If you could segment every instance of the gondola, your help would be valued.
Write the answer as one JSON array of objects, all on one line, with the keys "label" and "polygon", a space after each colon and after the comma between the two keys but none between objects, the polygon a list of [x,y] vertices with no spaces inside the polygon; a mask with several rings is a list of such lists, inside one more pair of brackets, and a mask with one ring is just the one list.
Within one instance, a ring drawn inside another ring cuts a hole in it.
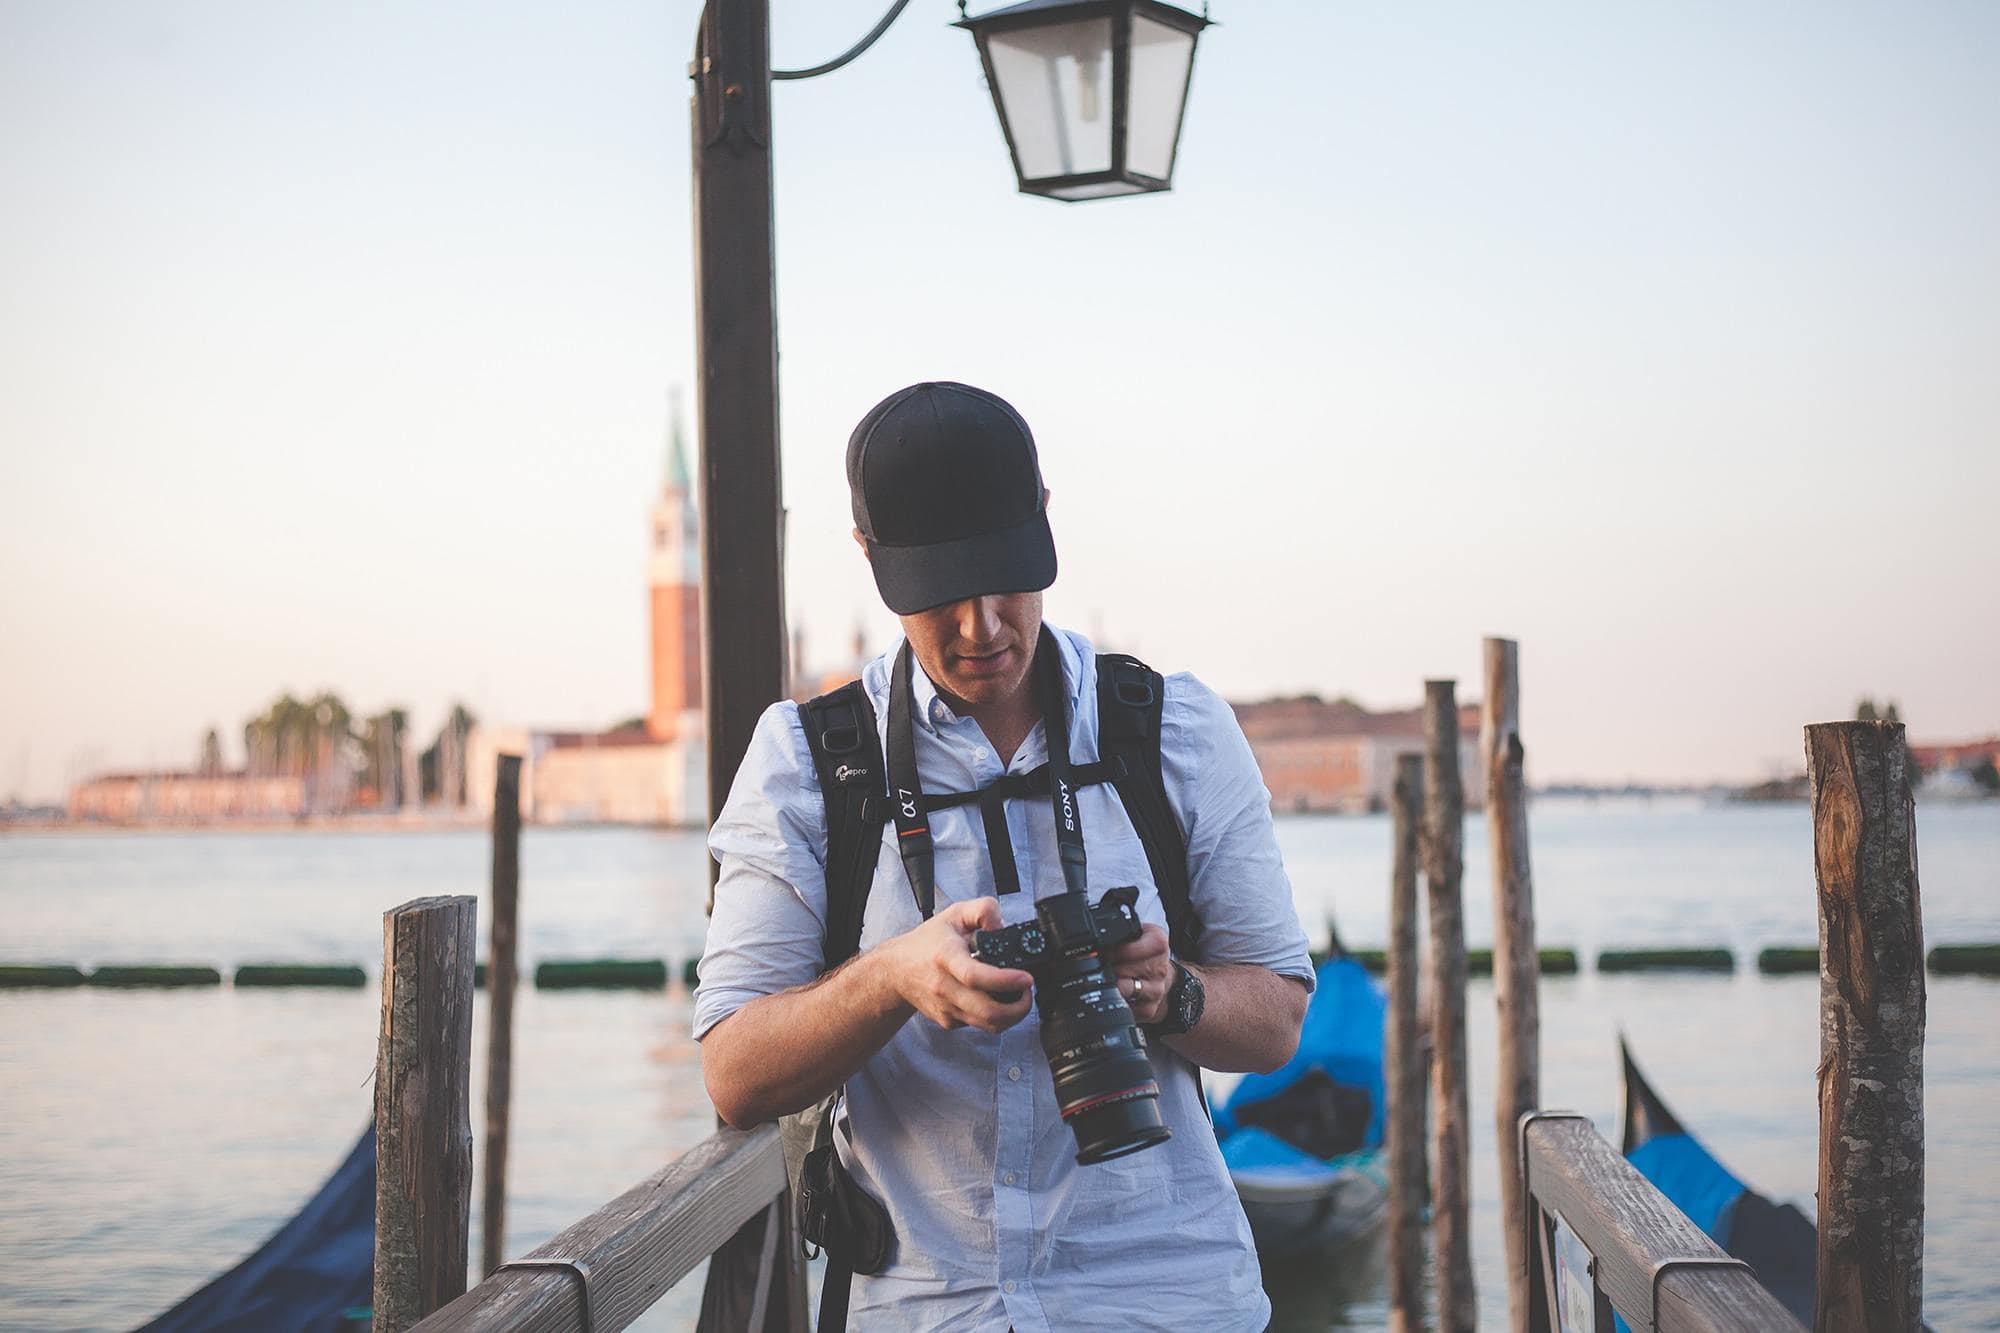
[{"label": "gondola", "polygon": [[1742,1183],[1681,1125],[1641,1074],[1627,1045],[1620,1039],[1625,1089],[1622,1150],[1627,1159],[1673,1203],[1726,1251],[1750,1265],[1763,1285],[1803,1324],[1812,1328],[1816,1232],[1814,1224],[1793,1205],[1775,1203]]},{"label": "gondola", "polygon": [[257,1333],[278,1328],[305,1333],[346,1333],[367,1328],[371,1319],[374,1227],[376,1139],[372,1124],[335,1172],[301,1210],[247,1258],[147,1324],[137,1333]]},{"label": "gondola", "polygon": [[1380,1158],[1384,1126],[1383,1023],[1386,1003],[1381,987],[1354,958],[1339,953],[1317,967],[1317,986],[1306,1014],[1297,1053],[1275,1073],[1245,1075],[1213,1108],[1215,1129],[1262,1259],[1271,1264],[1339,1250],[1378,1230],[1386,1216],[1387,1190]]}]

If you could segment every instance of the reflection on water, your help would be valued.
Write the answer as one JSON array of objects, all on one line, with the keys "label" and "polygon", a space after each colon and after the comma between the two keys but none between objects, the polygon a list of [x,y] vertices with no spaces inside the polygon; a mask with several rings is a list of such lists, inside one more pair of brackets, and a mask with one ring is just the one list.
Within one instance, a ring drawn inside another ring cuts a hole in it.
[{"label": "reflection on water", "polygon": [[[0,1328],[90,1329],[136,1325],[246,1254],[311,1194],[369,1119],[378,1003],[372,991],[233,991],[0,993]],[[488,869],[482,837],[456,834],[116,835],[0,837],[0,961],[362,961],[376,971],[382,910],[423,893],[477,891]],[[1736,976],[1552,978],[1544,987],[1544,1103],[1582,1109],[1613,1134],[1618,1097],[1614,1036],[1623,1029],[1665,1097],[1733,1170],[1764,1192],[1810,1207],[1815,1165],[1816,980]],[[526,991],[518,997],[508,1250],[518,1255],[608,1199],[711,1131],[684,995]],[[1813,939],[1809,843],[1800,809],[1535,807],[1534,849],[1543,941],[1586,949],[1638,942],[1726,942],[1738,950]],[[2000,1297],[1989,1256],[2000,1247],[2000,1126],[1991,1113],[2000,982],[1933,978],[1927,1051],[1928,1167],[1927,1312],[1942,1329],[1986,1324]],[[523,849],[523,959],[622,953],[684,959],[699,949],[704,871],[698,837],[680,832],[530,830]],[[1388,832],[1380,819],[1283,820],[1280,833],[1308,923],[1334,909],[1351,944],[1381,940]],[[1999,939],[2000,808],[1919,811],[1927,929],[1932,941]],[[1376,1327],[1383,1319],[1380,1251],[1363,1247],[1312,1270],[1271,1275],[1279,1328]],[[1491,1146],[1492,998],[1488,985],[1471,987],[1475,1258],[1488,1326],[1506,1309]],[[1468,827],[1468,933],[1484,942],[1483,832]],[[640,1327],[686,1328],[698,1306],[698,1274],[659,1305]],[[482,1008],[474,1043],[476,1088],[484,1042]]]}]

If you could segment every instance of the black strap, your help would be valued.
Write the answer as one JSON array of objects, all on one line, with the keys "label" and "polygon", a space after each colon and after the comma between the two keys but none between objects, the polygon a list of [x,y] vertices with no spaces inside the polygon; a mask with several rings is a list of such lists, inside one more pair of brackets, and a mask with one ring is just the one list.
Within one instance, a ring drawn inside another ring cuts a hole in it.
[{"label": "black strap", "polygon": [[1164,699],[1164,679],[1136,657],[1109,653],[1098,655],[1099,761],[1122,766],[1122,775],[1112,780],[1146,853],[1169,926],[1171,948],[1176,956],[1197,961],[1202,927],[1192,907],[1186,839],[1167,795],[1161,759],[1161,733]]},{"label": "black strap", "polygon": [[853,1273],[851,1268],[835,1260],[829,1255],[824,1273],[816,1333],[843,1333],[846,1328],[851,1284]]},{"label": "black strap", "polygon": [[1040,632],[1035,665],[1037,690],[1043,715],[1055,828],[1061,866],[1067,892],[1087,896],[1087,865],[1080,810],[1075,797],[1070,750],[1071,720],[1061,661],[1060,648],[1052,632],[1044,625]]},{"label": "black strap", "polygon": [[912,691],[913,657],[907,638],[899,651],[892,670],[888,730],[891,812],[896,823],[898,846],[921,918],[929,920],[935,907],[934,851],[914,748]]},{"label": "black strap", "polygon": [[824,868],[827,891],[827,916],[822,971],[831,971],[858,951],[868,891],[872,881],[887,813],[885,768],[872,705],[860,681],[855,681],[801,705],[801,720],[826,806],[827,849]]}]

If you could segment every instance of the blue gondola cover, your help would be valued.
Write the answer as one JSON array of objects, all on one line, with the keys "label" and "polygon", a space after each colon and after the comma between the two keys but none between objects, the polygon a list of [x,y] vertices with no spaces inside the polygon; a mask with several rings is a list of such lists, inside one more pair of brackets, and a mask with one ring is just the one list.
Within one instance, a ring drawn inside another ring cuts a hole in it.
[{"label": "blue gondola cover", "polygon": [[367,1326],[371,1314],[375,1187],[375,1135],[372,1124],[340,1167],[311,1200],[252,1255],[146,1325],[138,1333],[265,1333],[269,1330],[299,1330],[303,1333],[348,1333]]}]

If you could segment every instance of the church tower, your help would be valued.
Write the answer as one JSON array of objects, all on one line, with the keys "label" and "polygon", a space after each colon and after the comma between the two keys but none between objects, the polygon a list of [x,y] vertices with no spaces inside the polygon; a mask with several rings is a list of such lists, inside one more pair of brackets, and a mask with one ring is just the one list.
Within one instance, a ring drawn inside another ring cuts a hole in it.
[{"label": "church tower", "polygon": [[670,741],[687,734],[686,715],[702,709],[699,534],[676,394],[672,407],[666,480],[652,511],[652,543],[649,563],[652,694],[646,729],[655,740]]}]

